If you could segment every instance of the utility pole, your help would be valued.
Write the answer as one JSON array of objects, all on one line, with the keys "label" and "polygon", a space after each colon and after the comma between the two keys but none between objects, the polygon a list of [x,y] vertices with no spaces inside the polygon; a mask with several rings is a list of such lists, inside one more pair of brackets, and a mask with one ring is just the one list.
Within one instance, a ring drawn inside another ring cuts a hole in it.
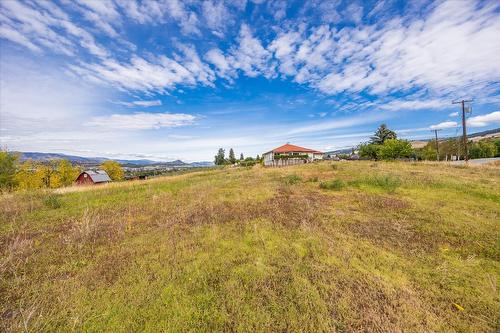
[{"label": "utility pole", "polygon": [[467,139],[466,125],[465,112],[465,103],[469,103],[473,101],[474,100],[460,100],[458,101],[452,101],[452,104],[461,104],[462,108],[462,118],[463,138],[464,154],[465,162],[467,163],[469,158],[468,154]]},{"label": "utility pole", "polygon": [[438,137],[437,132],[441,130],[442,129],[433,129],[435,130],[431,130],[435,132],[436,147],[437,157],[437,161],[441,160],[440,159],[439,152],[439,148]]}]

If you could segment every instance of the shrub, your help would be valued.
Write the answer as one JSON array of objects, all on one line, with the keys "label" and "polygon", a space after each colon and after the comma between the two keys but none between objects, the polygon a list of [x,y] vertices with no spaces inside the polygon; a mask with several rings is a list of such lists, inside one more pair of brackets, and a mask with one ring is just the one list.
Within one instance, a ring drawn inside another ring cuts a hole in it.
[{"label": "shrub", "polygon": [[293,174],[285,177],[284,178],[285,183],[291,185],[299,183],[301,181],[301,177],[297,175]]},{"label": "shrub", "polygon": [[345,187],[345,183],[342,180],[338,179],[334,179],[336,180],[325,181],[320,183],[319,186],[321,189],[336,190],[340,190]]},{"label": "shrub", "polygon": [[243,167],[251,167],[255,165],[256,163],[256,161],[252,159],[253,160],[245,160],[240,162],[239,165]]},{"label": "shrub", "polygon": [[60,208],[62,205],[62,203],[58,196],[53,194],[48,194],[43,200],[43,204],[47,207],[54,209]]},{"label": "shrub", "polygon": [[375,144],[361,144],[359,147],[359,156],[365,158],[373,159],[377,159],[378,157],[378,152],[380,149],[381,145]]},{"label": "shrub", "polygon": [[413,154],[413,150],[409,141],[405,140],[391,139],[387,139],[384,143],[379,150],[377,155],[379,159],[383,159],[390,160],[400,158],[408,158]]},{"label": "shrub", "polygon": [[334,164],[331,165],[331,166],[333,170],[338,170],[338,165]]}]

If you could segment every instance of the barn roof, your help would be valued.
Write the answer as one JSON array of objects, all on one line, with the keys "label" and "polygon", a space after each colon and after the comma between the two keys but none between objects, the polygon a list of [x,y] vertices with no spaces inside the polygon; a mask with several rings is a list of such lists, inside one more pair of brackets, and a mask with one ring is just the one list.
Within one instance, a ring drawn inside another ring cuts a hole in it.
[{"label": "barn roof", "polygon": [[283,145],[272,150],[268,152],[279,153],[299,152],[304,153],[315,153],[322,154],[324,153],[316,150],[315,150],[294,145],[288,143],[284,145]]},{"label": "barn roof", "polygon": [[96,183],[111,181],[111,180],[106,171],[102,170],[86,170],[88,171],[84,171],[84,173],[87,173],[95,184]]}]

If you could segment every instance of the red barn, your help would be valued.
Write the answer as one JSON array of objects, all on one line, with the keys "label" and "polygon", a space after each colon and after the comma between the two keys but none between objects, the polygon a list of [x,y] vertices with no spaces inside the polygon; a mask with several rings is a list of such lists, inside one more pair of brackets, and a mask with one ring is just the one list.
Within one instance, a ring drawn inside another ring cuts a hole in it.
[{"label": "red barn", "polygon": [[94,171],[92,170],[88,170],[83,172],[79,175],[75,181],[76,185],[95,184],[101,184],[111,182],[111,180],[106,171],[102,170],[98,170]]}]

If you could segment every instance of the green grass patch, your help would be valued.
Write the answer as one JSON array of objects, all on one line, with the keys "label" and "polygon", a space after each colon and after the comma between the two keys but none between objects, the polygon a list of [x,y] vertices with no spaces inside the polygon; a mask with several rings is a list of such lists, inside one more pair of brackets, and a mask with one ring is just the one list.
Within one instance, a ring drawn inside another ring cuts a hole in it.
[{"label": "green grass patch", "polygon": [[399,177],[391,175],[372,175],[374,176],[369,176],[355,181],[351,184],[358,186],[367,186],[381,189],[387,192],[391,193],[395,192],[396,189],[402,185],[402,181]]},{"label": "green grass patch", "polygon": [[302,181],[302,179],[299,175],[293,174],[289,175],[288,175],[283,178],[284,182],[289,185],[293,185],[298,183]]},{"label": "green grass patch", "polygon": [[339,179],[337,179],[333,180],[320,182],[319,186],[321,189],[332,190],[336,190],[338,191],[342,189],[346,186],[345,182]]}]

